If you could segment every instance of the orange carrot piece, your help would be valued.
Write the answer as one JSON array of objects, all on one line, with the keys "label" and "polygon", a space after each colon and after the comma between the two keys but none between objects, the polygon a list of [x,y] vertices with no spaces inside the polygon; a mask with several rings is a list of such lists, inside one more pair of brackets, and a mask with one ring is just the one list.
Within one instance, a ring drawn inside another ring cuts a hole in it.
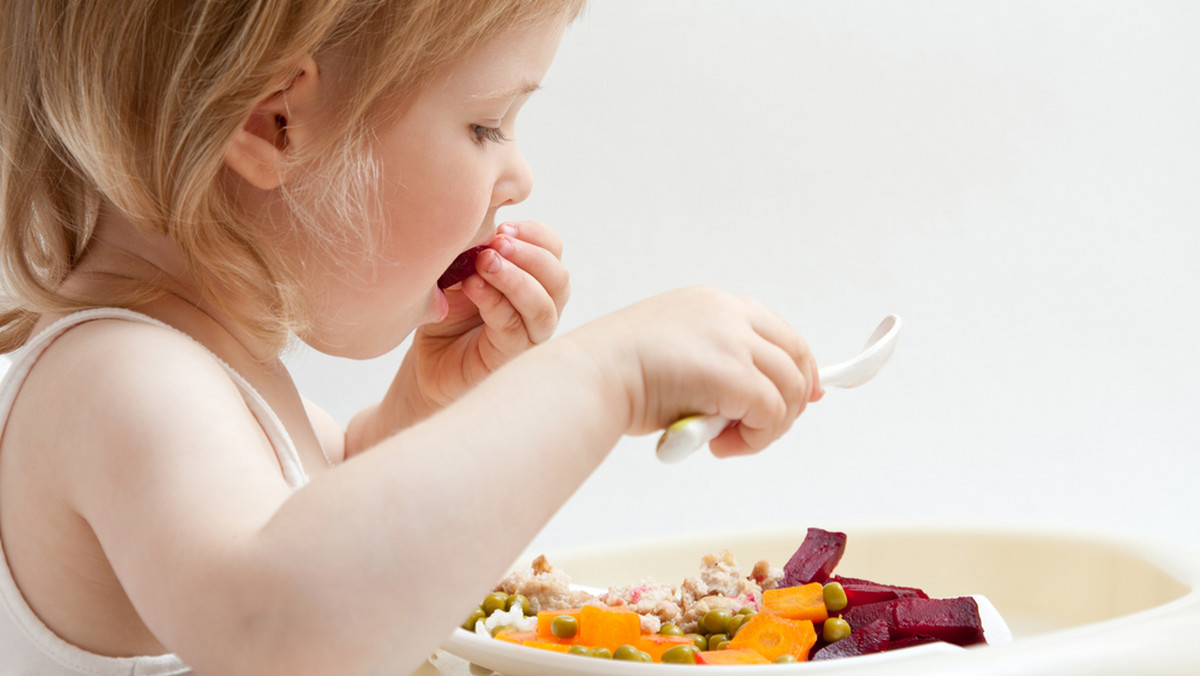
[{"label": "orange carrot piece", "polygon": [[696,664],[715,665],[735,665],[768,664],[773,663],[754,650],[748,649],[726,649],[722,650],[701,651],[695,654]]},{"label": "orange carrot piece", "polygon": [[534,640],[538,637],[535,631],[512,631],[508,632],[503,632],[494,637],[497,639],[519,644],[527,641]]},{"label": "orange carrot piece", "polygon": [[582,608],[574,608],[572,609],[541,611],[538,613],[537,636],[539,640],[557,643],[576,643],[579,636],[578,632],[575,637],[570,639],[561,639],[555,636],[550,629],[554,618],[563,615],[572,615],[582,627],[581,619]]},{"label": "orange carrot piece", "polygon": [[809,620],[813,622],[823,622],[829,615],[825,604],[822,584],[814,582],[806,585],[764,590],[763,595],[763,609],[768,612],[794,620]]},{"label": "orange carrot piece", "polygon": [[[579,632],[576,638],[578,644],[593,647],[601,647],[613,650],[624,644],[635,644],[641,636],[641,621],[638,613],[626,608],[615,608],[585,605],[579,615]],[[539,632],[541,621],[539,616]]]},{"label": "orange carrot piece", "polygon": [[793,656],[799,661],[807,661],[809,651],[816,642],[817,638],[813,623],[808,620],[794,620],[767,612],[760,612],[740,627],[738,631],[727,647],[731,649],[747,649],[754,650],[769,661],[773,662],[782,655],[789,654]]},{"label": "orange carrot piece", "polygon": [[643,634],[636,643],[633,643],[634,647],[649,654],[654,662],[661,662],[662,654],[667,650],[678,645],[687,645],[694,644],[693,639],[683,636],[671,636],[659,634]]}]

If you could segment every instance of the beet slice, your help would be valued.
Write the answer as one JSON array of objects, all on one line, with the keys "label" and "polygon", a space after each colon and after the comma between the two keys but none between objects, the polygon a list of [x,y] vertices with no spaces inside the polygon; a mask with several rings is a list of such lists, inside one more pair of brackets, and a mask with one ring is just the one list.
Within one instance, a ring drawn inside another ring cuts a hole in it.
[{"label": "beet slice", "polygon": [[903,598],[852,607],[842,615],[855,633],[877,621],[885,622],[889,630],[889,638],[899,646],[911,643],[908,639],[929,638],[963,646],[986,642],[977,603],[971,596],[939,599]]},{"label": "beet slice", "polygon": [[895,611],[895,607],[899,599],[888,601],[859,605],[848,608],[841,617],[849,623],[853,632],[857,632],[869,625],[882,620],[892,633],[896,634],[897,625]]},{"label": "beet slice", "polygon": [[918,588],[885,584],[857,578],[838,576],[833,576],[832,580],[841,584],[846,594],[848,606],[864,605],[901,598],[915,598],[928,599],[928,595],[922,590]]},{"label": "beet slice", "polygon": [[475,246],[459,254],[437,281],[438,288],[443,290],[461,282],[475,273],[475,258],[488,246]]},{"label": "beet slice", "polygon": [[816,528],[808,528],[804,541],[783,568],[784,576],[780,586],[788,587],[827,581],[844,553],[847,537],[845,533],[827,531]]},{"label": "beet slice", "polygon": [[856,629],[850,636],[836,642],[829,644],[815,652],[810,659],[814,661],[869,654],[883,651],[888,649],[890,645],[890,632],[886,620],[879,619],[866,625],[860,629]]},{"label": "beet slice", "polygon": [[899,635],[892,638],[929,637],[962,646],[986,642],[977,603],[972,597],[956,597],[954,598],[932,599],[906,598],[895,601],[895,611],[896,625]]}]

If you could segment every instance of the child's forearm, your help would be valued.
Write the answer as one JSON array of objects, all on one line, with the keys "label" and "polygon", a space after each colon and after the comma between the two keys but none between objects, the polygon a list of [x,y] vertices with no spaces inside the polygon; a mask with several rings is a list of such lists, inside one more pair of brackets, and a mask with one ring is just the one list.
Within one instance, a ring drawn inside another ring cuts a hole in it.
[{"label": "child's forearm", "polygon": [[[267,643],[298,641],[307,661],[337,653],[329,668],[363,646],[386,646],[395,655],[422,655],[434,648],[502,574],[542,526],[600,462],[628,426],[629,416],[621,385],[570,340],[561,339],[534,350],[500,370],[455,405],[386,440],[369,452],[318,478],[288,501],[260,533],[263,552],[288,570],[267,606],[274,616]],[[318,592],[308,586],[330,585],[335,592]],[[314,549],[312,542],[337,542],[336,546]],[[322,648],[312,644],[314,637],[331,642]]]}]

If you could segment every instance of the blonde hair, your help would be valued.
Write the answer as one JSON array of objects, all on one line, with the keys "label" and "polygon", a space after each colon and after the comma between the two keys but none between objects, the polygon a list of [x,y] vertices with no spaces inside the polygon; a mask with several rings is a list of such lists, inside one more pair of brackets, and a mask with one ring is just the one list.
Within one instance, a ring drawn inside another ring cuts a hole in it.
[{"label": "blonde hair", "polygon": [[[101,305],[131,306],[163,290],[119,282],[102,297],[70,296],[59,287],[87,252],[102,205],[108,202],[143,230],[168,236],[184,258],[205,299],[255,335],[282,350],[290,333],[306,322],[284,262],[274,259],[268,242],[258,241],[222,181],[224,150],[264,92],[285,88],[303,56],[334,52],[349,63],[371,65],[346,69],[339,116],[319,147],[298,162],[316,162],[323,168],[321,178],[284,195],[298,224],[319,237],[346,238],[330,223],[369,223],[375,171],[371,154],[372,130],[421,89],[432,72],[490,36],[528,22],[581,12],[583,0],[44,0],[5,0],[5,26],[0,29],[0,276],[0,353],[23,345],[41,315]],[[216,280],[252,305],[232,307],[214,292]]]}]

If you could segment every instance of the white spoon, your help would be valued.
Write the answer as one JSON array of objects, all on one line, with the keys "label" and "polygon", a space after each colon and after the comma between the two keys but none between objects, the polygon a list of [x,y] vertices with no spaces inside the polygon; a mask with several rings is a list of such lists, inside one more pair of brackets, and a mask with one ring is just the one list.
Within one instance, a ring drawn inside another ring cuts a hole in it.
[{"label": "white spoon", "polygon": [[[902,323],[901,318],[895,315],[889,315],[879,324],[860,353],[849,361],[819,369],[819,379],[822,387],[853,388],[867,382],[875,376],[890,357],[896,346]],[[683,460],[717,436],[733,422],[719,416],[693,415],[678,420],[670,425],[659,439],[657,447],[657,456],[662,462],[673,463]]]}]

